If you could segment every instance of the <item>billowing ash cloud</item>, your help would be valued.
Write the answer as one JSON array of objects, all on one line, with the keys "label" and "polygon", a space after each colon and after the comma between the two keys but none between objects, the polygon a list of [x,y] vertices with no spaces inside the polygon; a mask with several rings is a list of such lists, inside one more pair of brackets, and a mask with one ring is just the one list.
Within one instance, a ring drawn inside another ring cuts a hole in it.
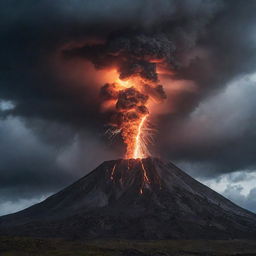
[{"label": "billowing ash cloud", "polygon": [[148,81],[157,82],[158,78],[156,70],[156,62],[164,62],[172,66],[174,57],[175,47],[172,41],[164,34],[143,35],[143,32],[134,32],[135,34],[122,32],[125,34],[109,36],[106,42],[102,43],[91,43],[81,48],[66,51],[66,55],[71,57],[76,56],[83,57],[89,60],[99,69],[106,68],[112,66],[116,66],[120,75],[120,79],[126,79],[134,75],[138,75]]},{"label": "billowing ash cloud", "polygon": [[[125,157],[129,158],[144,157],[148,155],[144,152],[138,153],[135,149],[136,137],[140,125],[150,112],[147,106],[150,98],[156,101],[160,102],[167,98],[162,85],[158,84],[159,80],[157,70],[157,64],[167,64],[171,65],[171,57],[174,51],[172,43],[164,36],[155,35],[154,37],[131,35],[129,37],[117,36],[109,37],[106,42],[98,43],[89,42],[88,45],[81,48],[68,50],[64,51],[64,55],[69,58],[76,57],[83,57],[93,63],[96,69],[108,69],[112,67],[117,71],[119,82],[107,83],[101,88],[100,95],[104,101],[110,102],[113,101],[115,105],[109,123],[112,127],[116,127],[116,131],[120,131],[121,135],[126,146],[127,147]],[[122,85],[122,81],[129,82],[128,86]]]},{"label": "billowing ash cloud", "polygon": [[[84,133],[90,133],[90,139],[94,138],[98,143],[92,143],[92,151],[104,148],[107,139],[101,137],[105,130],[106,116],[102,114],[100,88],[108,82],[106,70],[117,67],[121,79],[137,74],[147,82],[157,84],[154,90],[147,88],[156,98],[161,97],[164,88],[167,98],[163,106],[155,109],[155,114],[158,114],[158,136],[155,148],[160,154],[177,162],[206,166],[208,175],[224,172],[231,172],[237,169],[255,168],[255,160],[251,152],[255,152],[254,139],[254,102],[251,98],[255,81],[248,77],[256,71],[255,27],[256,21],[255,12],[256,2],[252,0],[243,1],[199,0],[139,0],[135,1],[121,0],[70,1],[66,0],[60,2],[44,0],[23,2],[16,0],[8,0],[0,2],[0,53],[1,57],[0,72],[0,100],[14,105],[10,108],[1,108],[0,115],[3,119],[13,116],[24,120],[27,128],[31,130],[45,143],[57,150],[67,152],[70,144],[77,138],[82,138]],[[237,97],[237,102],[230,110],[227,100],[232,98],[232,92],[229,97],[226,90],[236,81],[243,81],[234,88],[242,97]],[[108,149],[116,148],[116,152],[107,157],[116,157],[120,149],[118,140],[114,147],[107,142]],[[50,167],[46,165],[37,171],[47,174],[50,180],[51,174]],[[57,124],[58,130],[47,124],[47,129],[42,129],[38,122],[48,124]],[[12,173],[18,172],[23,164],[21,160],[20,166],[13,166]],[[215,122],[207,130],[199,127],[206,127],[214,118]],[[104,159],[106,154],[102,151],[97,158]],[[31,173],[24,172],[23,177],[31,177]],[[204,175],[205,171],[203,167],[197,174]],[[122,107],[126,104],[121,99],[119,106]],[[208,102],[212,97],[217,103]],[[233,112],[233,108],[237,109],[235,118]],[[241,121],[240,115],[248,117]],[[120,97],[115,95],[110,93],[109,97]],[[3,152],[6,145],[1,144]],[[250,84],[244,89],[243,84]]]}]

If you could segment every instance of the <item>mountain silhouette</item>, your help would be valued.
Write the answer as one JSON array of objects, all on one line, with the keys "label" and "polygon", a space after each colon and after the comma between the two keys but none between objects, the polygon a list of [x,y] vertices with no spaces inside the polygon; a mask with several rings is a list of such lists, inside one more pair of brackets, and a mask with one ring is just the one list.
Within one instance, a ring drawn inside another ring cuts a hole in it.
[{"label": "mountain silhouette", "polygon": [[108,161],[103,163],[90,173],[68,187],[39,203],[19,212],[0,217],[0,235],[16,235],[42,237],[89,238],[156,239],[215,239],[256,238],[256,215],[238,206],[188,175],[171,163],[165,163],[157,158],[146,158],[142,159],[123,159]]}]

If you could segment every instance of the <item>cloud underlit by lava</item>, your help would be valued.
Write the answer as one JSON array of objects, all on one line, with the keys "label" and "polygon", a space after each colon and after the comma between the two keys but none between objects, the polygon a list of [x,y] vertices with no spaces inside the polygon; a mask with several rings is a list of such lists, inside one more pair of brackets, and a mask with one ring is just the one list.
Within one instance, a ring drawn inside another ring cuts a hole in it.
[{"label": "cloud underlit by lava", "polygon": [[[255,1],[187,0],[139,0],[135,1],[121,0],[70,1],[66,0],[60,2],[47,0],[31,1],[5,0],[0,2],[0,53],[1,57],[0,72],[0,99],[1,103],[0,112],[0,123],[4,126],[8,121],[9,129],[1,128],[1,135],[6,141],[0,145],[1,152],[0,163],[6,156],[4,152],[8,151],[10,159],[19,159],[16,165],[10,161],[1,172],[4,177],[5,188],[22,188],[23,184],[30,184],[31,172],[43,174],[47,177],[55,176],[53,184],[48,188],[49,178],[40,179],[43,191],[47,193],[70,181],[69,173],[62,176],[63,169],[72,169],[64,158],[70,159],[77,176],[79,167],[86,164],[86,155],[89,146],[99,161],[112,157],[116,157],[120,148],[117,140],[115,148],[103,135],[105,119],[99,106],[99,89],[104,83],[104,73],[95,69],[90,60],[78,55],[72,58],[63,58],[63,49],[81,49],[89,42],[109,42],[115,44],[121,40],[124,43],[133,42],[136,37],[145,43],[138,53],[133,47],[132,54],[149,54],[144,47],[148,45],[151,51],[157,50],[164,55],[165,60],[159,71],[159,77],[163,81],[168,98],[162,110],[158,112],[159,131],[156,148],[161,155],[187,166],[189,171],[196,176],[214,177],[223,173],[254,168],[256,163],[253,156],[255,136],[255,102],[253,98],[255,94],[255,81],[252,74],[256,72],[256,30]],[[14,128],[21,129],[20,120],[24,120],[28,132],[26,136],[27,141],[37,139],[40,143],[24,144],[23,151],[17,146],[10,131]],[[39,193],[37,188],[31,188],[31,195]],[[75,154],[79,148],[85,154]],[[64,178],[60,184],[57,177]],[[92,155],[87,163],[92,163]],[[25,173],[21,170],[32,170]],[[9,121],[12,117],[17,121]],[[29,156],[24,155],[25,150]]]}]

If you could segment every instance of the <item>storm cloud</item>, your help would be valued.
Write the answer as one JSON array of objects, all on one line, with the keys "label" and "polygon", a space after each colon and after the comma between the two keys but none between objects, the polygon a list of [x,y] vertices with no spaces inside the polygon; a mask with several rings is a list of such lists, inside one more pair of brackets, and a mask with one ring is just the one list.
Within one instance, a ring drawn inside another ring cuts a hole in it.
[{"label": "storm cloud", "polygon": [[[157,111],[156,153],[175,162],[196,177],[215,178],[220,175],[244,170],[249,173],[255,170],[255,109],[256,33],[255,1],[232,0],[183,0],[149,0],[127,1],[102,0],[86,1],[78,0],[72,1],[64,0],[60,2],[47,0],[31,1],[6,0],[0,2],[0,60],[0,130],[1,134],[0,157],[1,169],[0,176],[1,202],[13,202],[13,200],[40,198],[54,192],[87,172],[102,161],[121,156],[122,146],[119,140],[111,141],[104,135],[106,119],[100,108],[99,91],[106,82],[100,69],[117,60],[102,57],[102,45],[114,54],[125,48],[125,56],[153,55],[162,59],[160,79],[168,97],[162,108]],[[72,52],[68,59],[65,53]],[[127,71],[127,66],[122,66],[123,70]],[[87,44],[96,46],[91,48]]]}]

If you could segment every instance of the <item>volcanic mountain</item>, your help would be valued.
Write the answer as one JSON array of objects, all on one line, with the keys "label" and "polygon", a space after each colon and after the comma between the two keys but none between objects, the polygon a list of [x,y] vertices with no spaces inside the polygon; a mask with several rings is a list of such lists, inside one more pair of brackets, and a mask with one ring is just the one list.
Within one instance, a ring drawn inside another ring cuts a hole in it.
[{"label": "volcanic mountain", "polygon": [[73,184],[48,198],[44,201],[19,212],[1,217],[0,222],[0,235],[19,235],[43,237],[88,238],[160,239],[197,239],[256,238],[256,215],[239,207],[204,185],[195,180],[171,163],[164,163],[156,158],[147,158],[143,159],[116,160],[104,162],[93,171]]}]

